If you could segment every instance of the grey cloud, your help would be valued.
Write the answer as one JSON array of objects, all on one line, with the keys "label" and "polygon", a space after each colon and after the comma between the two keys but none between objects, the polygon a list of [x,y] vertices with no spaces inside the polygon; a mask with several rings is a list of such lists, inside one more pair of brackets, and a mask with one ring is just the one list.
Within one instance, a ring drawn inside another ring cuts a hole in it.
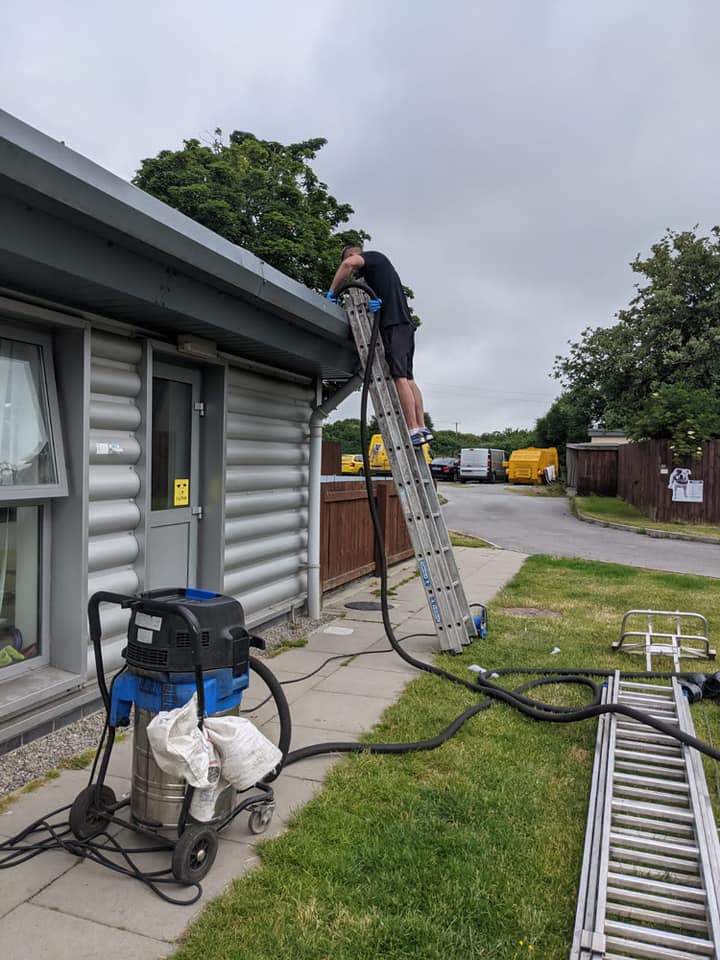
[{"label": "grey cloud", "polygon": [[[629,261],[661,236],[666,226],[708,228],[718,217],[716,94],[720,72],[716,55],[720,10],[711,0],[607,0],[590,4],[569,0],[446,0],[370,0],[355,8],[324,0],[302,5],[286,0],[265,4],[216,0],[201,8],[187,0],[127,1],[113,8],[83,0],[61,5],[47,0],[31,0],[6,12],[4,53],[0,73],[5,108],[129,178],[141,159],[192,136],[209,138],[215,127],[248,129],[264,137],[288,141],[316,135],[329,138],[316,166],[336,196],[354,204],[357,223],[367,228],[416,293],[416,308],[425,321],[418,338],[417,375],[434,420],[472,430],[531,425],[558,392],[548,376],[554,356],[587,325],[608,324],[633,293]],[[353,399],[338,414],[352,415]]]}]

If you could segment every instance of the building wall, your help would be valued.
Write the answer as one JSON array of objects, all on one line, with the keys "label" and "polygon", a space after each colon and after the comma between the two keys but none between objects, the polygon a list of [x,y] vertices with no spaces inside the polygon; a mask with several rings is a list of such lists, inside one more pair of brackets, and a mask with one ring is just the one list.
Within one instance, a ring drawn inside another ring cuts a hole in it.
[{"label": "building wall", "polygon": [[248,622],[256,623],[303,603],[307,594],[307,552],[309,421],[314,402],[314,391],[300,384],[276,380],[231,367],[228,372],[227,407],[224,580],[223,591],[237,598],[243,604]]},{"label": "building wall", "polygon": [[[97,696],[94,659],[89,641],[86,611],[88,599],[99,590],[133,595],[148,586],[150,457],[153,361],[184,363],[202,371],[202,381],[210,399],[203,422],[203,461],[199,475],[208,509],[199,524],[197,585],[231,594],[243,604],[248,625],[256,626],[303,606],[307,598],[307,560],[309,421],[315,402],[315,387],[296,378],[248,370],[227,360],[205,362],[179,356],[172,345],[157,344],[133,330],[116,325],[110,333],[102,322],[82,321],[39,309],[37,319],[27,315],[22,322],[27,330],[43,330],[52,345],[67,462],[68,492],[43,505],[47,526],[39,604],[45,629],[43,660],[0,669],[0,747],[33,738],[38,723],[50,730],[58,717],[77,717]],[[109,672],[121,666],[128,613],[117,607],[101,607],[105,664]],[[0,309],[0,338],[5,320]]]},{"label": "building wall", "polygon": [[[88,598],[98,591],[133,594],[142,589],[143,577],[139,538],[144,494],[139,467],[144,437],[141,431],[143,420],[140,396],[143,389],[142,365],[143,349],[141,341],[93,330],[91,337],[91,376],[90,383],[88,471]],[[108,646],[123,639],[129,614],[118,607],[103,607],[101,615],[104,642]],[[94,675],[94,658],[89,656],[89,672]],[[112,657],[113,665],[119,663],[118,652]]]}]

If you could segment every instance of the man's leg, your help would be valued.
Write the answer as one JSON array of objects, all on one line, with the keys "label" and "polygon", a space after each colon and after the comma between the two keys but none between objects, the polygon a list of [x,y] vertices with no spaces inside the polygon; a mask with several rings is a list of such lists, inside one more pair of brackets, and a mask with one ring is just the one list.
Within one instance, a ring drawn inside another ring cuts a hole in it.
[{"label": "man's leg", "polygon": [[422,428],[425,426],[424,417],[424,408],[422,395],[415,381],[410,379],[408,383],[413,394],[415,410],[415,418],[418,426]]},{"label": "man's leg", "polygon": [[420,398],[420,406],[421,412],[419,421],[417,415],[417,408],[416,391],[419,396],[419,392],[413,382],[404,377],[394,378],[398,394],[399,399],[408,427],[410,431],[420,428],[424,425],[422,409],[422,398]]}]

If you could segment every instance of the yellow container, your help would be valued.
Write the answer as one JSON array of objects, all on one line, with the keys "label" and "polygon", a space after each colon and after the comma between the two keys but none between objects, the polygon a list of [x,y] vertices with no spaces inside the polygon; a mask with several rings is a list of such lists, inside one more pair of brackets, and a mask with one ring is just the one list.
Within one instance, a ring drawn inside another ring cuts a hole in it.
[{"label": "yellow container", "polygon": [[[379,473],[390,474],[391,470],[390,463],[385,448],[382,435],[378,433],[372,436],[369,447],[369,454],[370,468],[372,473]],[[425,444],[422,449],[427,463],[429,464],[432,458],[429,449],[429,445]]]},{"label": "yellow container", "polygon": [[530,447],[513,451],[508,462],[508,483],[540,485],[558,477],[559,467],[557,449],[553,447],[547,448]]}]

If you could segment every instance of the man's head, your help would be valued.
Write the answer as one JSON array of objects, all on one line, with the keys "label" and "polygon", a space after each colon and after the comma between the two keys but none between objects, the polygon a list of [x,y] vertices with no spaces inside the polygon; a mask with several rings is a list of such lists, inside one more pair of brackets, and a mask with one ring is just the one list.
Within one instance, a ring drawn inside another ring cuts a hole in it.
[{"label": "man's head", "polygon": [[344,261],[348,257],[354,254],[362,254],[362,248],[356,244],[346,244],[342,249],[341,260]]}]

